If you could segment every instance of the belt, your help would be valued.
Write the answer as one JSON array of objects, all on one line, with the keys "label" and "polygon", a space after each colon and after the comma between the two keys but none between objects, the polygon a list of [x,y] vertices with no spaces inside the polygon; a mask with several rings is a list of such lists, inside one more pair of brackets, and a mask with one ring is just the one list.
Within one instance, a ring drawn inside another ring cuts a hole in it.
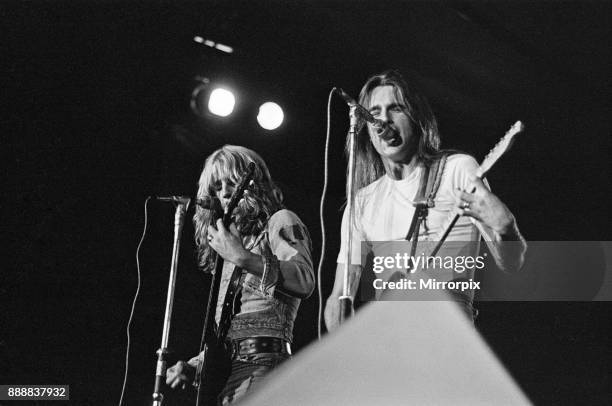
[{"label": "belt", "polygon": [[273,337],[252,337],[249,338],[233,340],[228,342],[228,347],[232,359],[239,356],[249,355],[259,353],[278,353],[291,355],[291,351],[290,344],[286,341],[282,339]]}]

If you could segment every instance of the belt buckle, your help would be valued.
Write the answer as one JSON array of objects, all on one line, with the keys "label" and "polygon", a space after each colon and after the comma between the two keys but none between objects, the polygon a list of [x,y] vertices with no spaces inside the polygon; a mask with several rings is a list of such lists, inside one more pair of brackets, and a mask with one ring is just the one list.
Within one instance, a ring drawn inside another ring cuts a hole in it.
[{"label": "belt buckle", "polygon": [[[244,355],[253,354],[261,352],[274,352],[285,353],[289,355],[292,355],[290,344],[286,340],[270,337],[257,337],[253,338],[248,338],[229,341],[231,358],[234,359],[242,354],[242,347],[244,344]],[[276,351],[272,350],[276,349]]]}]

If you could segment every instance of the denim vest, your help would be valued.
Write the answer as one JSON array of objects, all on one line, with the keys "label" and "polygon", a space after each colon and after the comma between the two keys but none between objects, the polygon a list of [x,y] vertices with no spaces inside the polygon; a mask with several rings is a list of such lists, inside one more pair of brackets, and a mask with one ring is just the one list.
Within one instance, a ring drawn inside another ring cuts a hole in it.
[{"label": "denim vest", "polygon": [[[263,336],[281,338],[291,343],[294,323],[301,300],[298,296],[308,297],[314,288],[314,275],[311,256],[311,242],[306,228],[297,215],[287,210],[281,210],[271,217],[265,230],[256,238],[252,237],[245,239],[245,247],[252,252],[270,260],[265,260],[264,271],[261,278],[243,270],[242,287],[236,301],[238,309],[231,322],[227,337],[232,339]],[[228,283],[234,268],[233,264],[226,262],[223,269],[216,318],[218,323]],[[290,294],[279,285],[288,278],[295,278],[301,292]]]}]

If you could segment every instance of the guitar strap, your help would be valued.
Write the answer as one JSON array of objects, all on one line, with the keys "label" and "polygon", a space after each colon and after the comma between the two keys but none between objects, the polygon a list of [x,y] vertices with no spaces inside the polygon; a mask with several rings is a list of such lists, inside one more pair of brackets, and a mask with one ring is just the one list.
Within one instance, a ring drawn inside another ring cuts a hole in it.
[{"label": "guitar strap", "polygon": [[410,256],[413,257],[416,251],[418,240],[418,236],[421,223],[425,222],[425,228],[428,209],[435,206],[434,199],[441,183],[441,179],[448,155],[448,153],[443,153],[441,157],[432,162],[430,165],[426,165],[421,177],[418,190],[413,203],[415,210],[408,232],[405,238],[408,241],[412,240]]}]

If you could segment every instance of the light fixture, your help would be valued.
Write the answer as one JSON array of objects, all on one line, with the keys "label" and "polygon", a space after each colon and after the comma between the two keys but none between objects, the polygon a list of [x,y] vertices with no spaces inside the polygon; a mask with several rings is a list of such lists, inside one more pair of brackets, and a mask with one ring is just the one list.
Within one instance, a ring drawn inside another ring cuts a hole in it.
[{"label": "light fixture", "polygon": [[261,127],[268,130],[273,130],[279,127],[282,123],[284,119],[284,114],[282,108],[277,104],[273,102],[266,102],[260,106],[258,115],[257,120]]},{"label": "light fixture", "polygon": [[231,114],[234,109],[236,101],[234,94],[224,86],[220,85],[211,86],[211,81],[205,77],[197,76],[194,79],[200,83],[194,89],[191,94],[190,107],[195,114],[203,118],[207,117],[209,113],[221,117],[225,117]]},{"label": "light fixture", "polygon": [[206,39],[201,36],[194,36],[193,40],[198,43],[202,44],[211,48],[214,48],[222,52],[230,54],[234,52],[234,50],[231,46],[208,39]]},{"label": "light fixture", "polygon": [[225,117],[229,115],[233,112],[235,104],[235,97],[232,92],[226,89],[222,88],[216,88],[211,92],[208,103],[208,108],[211,113],[218,116]]}]

